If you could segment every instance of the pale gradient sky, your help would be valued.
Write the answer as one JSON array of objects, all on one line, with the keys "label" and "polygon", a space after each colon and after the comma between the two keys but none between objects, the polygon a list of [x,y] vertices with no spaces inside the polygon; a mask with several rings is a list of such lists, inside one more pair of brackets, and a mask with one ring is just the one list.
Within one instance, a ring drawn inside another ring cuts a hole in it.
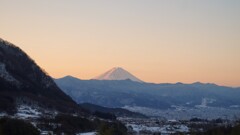
[{"label": "pale gradient sky", "polygon": [[172,83],[179,82],[190,83],[198,81],[216,83],[221,85],[234,86],[240,86],[240,0],[84,0],[0,0],[0,37],[17,45],[25,51],[42,67],[51,75],[56,78],[68,75],[76,76],[82,79],[89,79],[102,73],[116,66],[122,67],[135,75],[139,78],[148,82],[163,83],[167,82]]}]

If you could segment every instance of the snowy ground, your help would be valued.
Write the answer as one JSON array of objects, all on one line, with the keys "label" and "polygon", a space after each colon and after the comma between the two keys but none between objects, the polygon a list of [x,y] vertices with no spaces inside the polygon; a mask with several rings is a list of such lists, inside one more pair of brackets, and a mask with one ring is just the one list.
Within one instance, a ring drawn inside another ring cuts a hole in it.
[{"label": "snowy ground", "polygon": [[18,107],[18,111],[15,115],[15,117],[24,119],[29,118],[38,118],[40,117],[42,113],[39,111],[37,107],[33,107],[25,105],[19,105]]},{"label": "snowy ground", "polygon": [[148,118],[150,119],[142,118],[132,118],[121,117],[117,119],[126,125],[125,126],[128,128],[129,132],[131,132],[135,134],[140,134],[144,133],[151,134],[156,133],[167,134],[171,134],[179,132],[184,133],[188,133],[190,129],[189,129],[188,125],[175,120],[173,120],[169,121],[161,119],[155,118]]},{"label": "snowy ground", "polygon": [[132,131],[136,131],[134,132],[138,133],[142,131],[145,131],[153,133],[157,133],[170,134],[178,132],[184,133],[189,132],[189,128],[187,126],[183,125],[164,125],[160,127],[151,127],[143,125],[132,124],[128,124],[125,126],[130,127],[134,130]]},{"label": "snowy ground", "polygon": [[89,132],[85,133],[80,133],[76,135],[96,135],[96,132]]},{"label": "snowy ground", "polygon": [[3,117],[8,115],[5,113],[0,113],[0,117]]}]

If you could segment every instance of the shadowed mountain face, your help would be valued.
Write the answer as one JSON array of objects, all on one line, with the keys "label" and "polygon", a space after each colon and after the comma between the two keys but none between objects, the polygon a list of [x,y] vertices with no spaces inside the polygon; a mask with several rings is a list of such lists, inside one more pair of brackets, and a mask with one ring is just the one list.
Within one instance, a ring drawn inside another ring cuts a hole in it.
[{"label": "shadowed mountain face", "polygon": [[125,109],[119,108],[110,108],[99,106],[94,104],[86,103],[82,103],[84,104],[79,104],[81,107],[94,113],[94,112],[98,112],[109,113],[113,114],[119,117],[129,117],[144,118],[148,118],[142,114],[129,111]]},{"label": "shadowed mountain face", "polygon": [[77,108],[77,104],[68,96],[60,90],[53,80],[25,53],[21,49],[10,43],[1,39],[0,40],[0,111],[14,112],[16,105],[20,102],[27,102],[32,104],[36,104],[45,108],[54,109],[65,112],[72,111]]},{"label": "shadowed mountain face", "polygon": [[230,108],[235,107],[235,108],[240,106],[240,88],[235,88],[219,86],[214,84],[205,84],[201,83],[185,84],[180,83],[174,84],[162,84],[140,83],[129,80],[82,80],[69,76],[62,78],[54,80],[60,88],[66,93],[72,97],[76,102],[80,103],[87,102],[103,106],[110,107],[137,106],[153,108],[158,109],[168,109],[173,107],[171,106],[197,107],[219,107]]}]

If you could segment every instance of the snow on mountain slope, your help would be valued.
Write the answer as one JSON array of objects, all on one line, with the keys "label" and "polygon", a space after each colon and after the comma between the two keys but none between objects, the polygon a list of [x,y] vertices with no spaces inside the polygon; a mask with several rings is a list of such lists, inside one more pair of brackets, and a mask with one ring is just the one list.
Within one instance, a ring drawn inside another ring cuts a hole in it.
[{"label": "snow on mountain slope", "polygon": [[127,71],[120,67],[117,67],[113,68],[110,70],[92,79],[99,80],[125,80],[129,79],[136,82],[143,82],[143,81],[139,79]]},{"label": "snow on mountain slope", "polygon": [[18,85],[20,84],[18,80],[16,80],[12,75],[11,77],[10,73],[8,73],[5,67],[6,65],[4,63],[0,62],[0,77],[5,79],[6,80],[10,82],[14,82],[17,86]]}]

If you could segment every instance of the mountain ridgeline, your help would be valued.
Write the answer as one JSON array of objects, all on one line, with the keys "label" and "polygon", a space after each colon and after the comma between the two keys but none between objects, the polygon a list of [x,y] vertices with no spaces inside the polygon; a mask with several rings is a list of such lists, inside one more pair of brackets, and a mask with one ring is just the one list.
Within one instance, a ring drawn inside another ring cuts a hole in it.
[{"label": "mountain ridgeline", "polygon": [[240,88],[225,87],[207,83],[207,84],[197,82],[192,84],[185,84],[181,83],[171,84],[166,84],[140,83],[135,81],[127,80],[82,80],[70,76],[66,76],[66,77],[54,80],[57,84],[62,90],[73,98],[76,102],[81,103],[87,102],[90,103],[108,107],[113,107],[136,106],[145,107],[157,109],[170,109],[174,106],[180,106],[193,108],[194,107],[218,107],[238,109],[240,105]]},{"label": "mountain ridgeline", "polygon": [[78,111],[77,105],[71,98],[61,91],[55,83],[47,73],[42,69],[24,52],[21,49],[10,43],[1,39],[0,40],[0,111],[11,113],[15,113],[17,105],[22,103],[27,104],[35,104],[41,107],[56,110],[63,112],[69,112]]}]

